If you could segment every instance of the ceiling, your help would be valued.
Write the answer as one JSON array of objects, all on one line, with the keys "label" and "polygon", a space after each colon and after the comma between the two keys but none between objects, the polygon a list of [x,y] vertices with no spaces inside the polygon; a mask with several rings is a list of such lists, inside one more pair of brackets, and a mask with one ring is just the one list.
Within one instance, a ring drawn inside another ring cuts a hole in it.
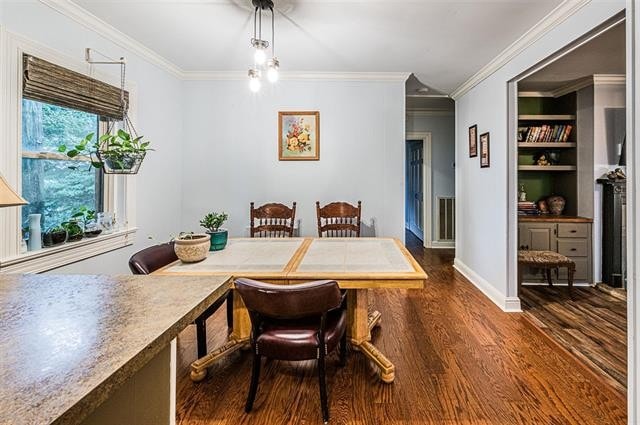
[{"label": "ceiling", "polygon": [[[276,51],[283,71],[350,72],[413,72],[418,79],[437,91],[450,93],[561,3],[561,0],[276,0]],[[251,63],[250,38],[253,28],[250,0],[74,0],[77,4],[154,51],[186,71],[245,71]]]},{"label": "ceiling", "polygon": [[537,72],[519,82],[518,87],[519,91],[534,91],[551,92],[567,85],[578,79],[596,74],[625,74],[625,58],[626,54],[625,41],[625,24],[622,22]]}]

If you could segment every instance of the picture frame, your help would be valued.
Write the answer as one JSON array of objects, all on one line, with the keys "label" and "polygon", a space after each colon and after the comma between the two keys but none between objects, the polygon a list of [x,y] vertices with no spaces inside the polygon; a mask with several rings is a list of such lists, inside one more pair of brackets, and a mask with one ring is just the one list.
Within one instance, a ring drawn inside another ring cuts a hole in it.
[{"label": "picture frame", "polygon": [[317,161],[320,157],[320,130],[319,111],[280,111],[278,114],[278,153],[280,161]]},{"label": "picture frame", "polygon": [[491,133],[487,132],[480,135],[479,141],[480,161],[480,168],[490,168],[490,134]]},{"label": "picture frame", "polygon": [[478,140],[477,125],[474,125],[469,127],[468,133],[469,141],[469,156],[470,158],[477,157],[478,153]]}]

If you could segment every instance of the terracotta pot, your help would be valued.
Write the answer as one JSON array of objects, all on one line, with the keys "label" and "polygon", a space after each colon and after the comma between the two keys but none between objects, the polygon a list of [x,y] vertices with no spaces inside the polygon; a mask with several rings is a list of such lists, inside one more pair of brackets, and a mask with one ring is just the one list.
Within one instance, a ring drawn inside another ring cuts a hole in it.
[{"label": "terracotta pot", "polygon": [[564,210],[566,202],[564,197],[558,195],[554,195],[547,198],[546,200],[550,213],[554,215],[561,215]]},{"label": "terracotta pot", "polygon": [[210,246],[210,235],[206,234],[193,234],[188,236],[191,238],[179,238],[175,239],[174,250],[178,258],[185,263],[191,263],[204,260],[208,254]]}]

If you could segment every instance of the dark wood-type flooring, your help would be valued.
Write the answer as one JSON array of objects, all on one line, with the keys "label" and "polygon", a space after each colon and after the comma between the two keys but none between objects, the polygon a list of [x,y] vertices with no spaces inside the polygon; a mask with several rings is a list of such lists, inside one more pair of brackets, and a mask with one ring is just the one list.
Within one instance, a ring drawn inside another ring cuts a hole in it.
[{"label": "dark wood-type flooring", "polygon": [[[597,381],[568,354],[562,351],[520,314],[505,314],[452,268],[453,252],[449,250],[424,250],[408,236],[408,246],[430,277],[424,290],[374,290],[375,307],[383,314],[381,327],[373,332],[373,343],[396,364],[396,381],[390,385],[382,383],[367,360],[357,352],[351,352],[346,367],[338,368],[335,354],[329,358],[327,367],[331,424],[435,424],[442,425],[465,424],[540,424],[549,425],[572,424],[626,424],[626,399],[617,392]],[[178,337],[177,423],[183,425],[209,424],[250,425],[301,424],[322,424],[315,362],[265,362],[253,413],[245,414],[243,409],[250,375],[251,356],[249,352],[236,352],[210,369],[208,377],[201,383],[192,383],[189,378],[189,364],[195,357],[195,327],[191,326]],[[222,343],[226,334],[224,308],[207,322],[210,348]]]},{"label": "dark wood-type flooring", "polygon": [[521,295],[522,306],[525,316],[552,338],[556,340],[560,346],[573,354],[585,365],[593,370],[596,376],[622,393],[626,393],[627,367],[627,342],[626,301],[593,287],[575,287],[571,298],[568,294],[566,287],[524,286]]}]

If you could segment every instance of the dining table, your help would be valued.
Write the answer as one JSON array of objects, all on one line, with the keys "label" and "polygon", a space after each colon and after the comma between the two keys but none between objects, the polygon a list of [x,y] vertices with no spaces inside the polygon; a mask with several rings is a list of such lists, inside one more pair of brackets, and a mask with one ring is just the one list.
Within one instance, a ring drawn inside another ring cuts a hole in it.
[{"label": "dining table", "polygon": [[[179,260],[156,271],[155,275],[186,276],[232,276],[232,281],[238,278],[248,278],[270,283],[287,285],[318,280],[335,280],[341,288],[347,290],[348,338],[353,348],[369,358],[378,369],[380,379],[386,383],[392,383],[395,377],[395,365],[371,341],[371,330],[380,324],[381,313],[370,306],[370,291],[386,289],[423,289],[428,276],[399,239],[376,237],[352,238],[326,238],[304,237],[300,238],[230,238],[225,249],[218,251],[211,251],[203,261],[188,264]],[[224,344],[191,363],[191,380],[198,382],[206,377],[208,367],[226,355],[249,346],[251,329],[249,314],[240,296],[233,296],[233,328]]]}]

